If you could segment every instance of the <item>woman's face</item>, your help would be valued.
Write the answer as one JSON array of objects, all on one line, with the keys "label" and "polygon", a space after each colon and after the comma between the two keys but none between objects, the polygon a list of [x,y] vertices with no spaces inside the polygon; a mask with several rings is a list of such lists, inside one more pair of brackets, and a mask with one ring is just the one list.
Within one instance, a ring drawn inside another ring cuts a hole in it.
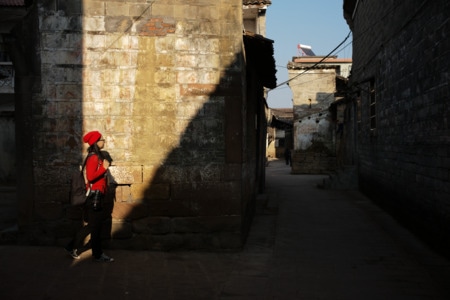
[{"label": "woman's face", "polygon": [[99,149],[103,149],[105,144],[105,138],[104,140],[103,135],[97,142],[97,147],[98,145]]}]

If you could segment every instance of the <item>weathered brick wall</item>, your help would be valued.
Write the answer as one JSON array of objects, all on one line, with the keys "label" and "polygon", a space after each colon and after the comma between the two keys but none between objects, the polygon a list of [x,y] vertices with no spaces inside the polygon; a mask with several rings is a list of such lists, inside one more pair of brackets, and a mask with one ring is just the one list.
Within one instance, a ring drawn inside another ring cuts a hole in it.
[{"label": "weathered brick wall", "polygon": [[312,114],[306,117],[298,119],[294,123],[294,151],[292,151],[292,173],[299,174],[325,174],[335,169],[336,165],[336,155],[334,129],[334,125],[328,112],[319,112],[321,113]]},{"label": "weathered brick wall", "polygon": [[310,70],[300,69],[289,69],[289,76],[291,80],[289,84],[293,94],[294,114],[293,130],[294,148],[292,159],[292,173],[313,174],[321,174],[329,172],[335,169],[336,157],[334,130],[335,126],[331,119],[329,111],[328,111],[330,104],[334,102],[334,93],[336,90],[336,70],[332,67],[330,68],[319,68]]},{"label": "weathered brick wall", "polygon": [[[398,2],[386,1],[359,2],[353,28],[353,57],[352,84],[358,87],[361,95],[361,126],[359,134],[359,176],[362,189],[393,211],[398,216],[405,218],[408,224],[418,229],[439,243],[448,243],[448,233],[450,233],[450,129],[448,121],[450,116],[448,71],[450,66],[449,38],[450,26],[449,18],[450,6],[449,1],[402,1]],[[371,129],[370,116],[370,80],[374,80],[376,127]]]},{"label": "weathered brick wall", "polygon": [[333,68],[319,68],[309,70],[305,69],[311,66],[309,65],[296,69],[290,69],[289,72],[289,86],[293,94],[294,121],[308,116],[312,114],[328,110],[329,106],[334,100],[334,93],[336,90],[336,70]]},{"label": "weathered brick wall", "polygon": [[306,151],[308,152],[294,151],[292,154],[292,174],[327,174],[336,169],[336,158],[331,156],[325,151],[318,150],[316,151]]},{"label": "weathered brick wall", "polygon": [[246,165],[241,153],[245,146],[242,130],[243,110],[242,2],[238,0],[224,2],[186,1],[148,1],[136,0],[132,1],[43,1],[39,2],[39,27],[41,36],[38,50],[42,71],[41,90],[33,96],[35,133],[34,131],[35,219],[41,220],[49,237],[62,241],[73,224],[64,223],[68,189],[69,170],[82,160],[82,135],[91,130],[100,130],[106,138],[106,148],[114,159],[112,173],[119,185],[112,213],[112,247],[150,249],[187,248],[235,248],[240,246],[244,233],[240,230],[243,216],[242,171]]}]

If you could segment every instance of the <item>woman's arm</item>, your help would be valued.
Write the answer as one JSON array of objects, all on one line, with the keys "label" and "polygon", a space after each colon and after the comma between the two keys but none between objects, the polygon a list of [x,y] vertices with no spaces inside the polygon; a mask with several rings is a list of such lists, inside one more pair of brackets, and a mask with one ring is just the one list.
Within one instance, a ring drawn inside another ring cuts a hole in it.
[{"label": "woman's arm", "polygon": [[86,164],[86,175],[89,182],[91,183],[102,177],[106,172],[107,169],[103,166],[103,161],[98,159],[100,158],[96,155],[92,155],[88,157]]}]

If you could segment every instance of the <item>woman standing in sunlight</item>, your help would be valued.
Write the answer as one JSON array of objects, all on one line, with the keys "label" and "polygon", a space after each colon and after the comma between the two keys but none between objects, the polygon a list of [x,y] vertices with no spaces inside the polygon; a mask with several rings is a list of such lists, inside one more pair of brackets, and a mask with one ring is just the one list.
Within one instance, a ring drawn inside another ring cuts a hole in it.
[{"label": "woman standing in sunlight", "polygon": [[103,201],[107,192],[107,171],[111,162],[105,157],[103,149],[105,144],[105,140],[99,131],[90,131],[83,138],[84,143],[89,143],[88,154],[85,160],[86,177],[88,182],[87,187],[90,191],[84,206],[84,211],[87,216],[87,223],[76,235],[66,248],[70,255],[75,259],[81,258],[76,251],[82,247],[85,238],[90,232],[91,236],[90,242],[92,249],[92,255],[95,260],[101,262],[113,262],[114,259],[104,254],[102,249],[101,240],[101,234],[106,215],[103,209]]}]

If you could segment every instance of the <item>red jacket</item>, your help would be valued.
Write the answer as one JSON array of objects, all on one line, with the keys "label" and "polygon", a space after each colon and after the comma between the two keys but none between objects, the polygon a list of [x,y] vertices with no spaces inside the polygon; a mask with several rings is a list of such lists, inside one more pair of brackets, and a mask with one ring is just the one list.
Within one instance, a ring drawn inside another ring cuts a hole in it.
[{"label": "red jacket", "polygon": [[106,174],[107,170],[103,166],[103,160],[100,160],[98,156],[94,154],[95,155],[90,155],[87,159],[85,169],[86,167],[86,175],[87,179],[91,185],[91,190],[98,190],[103,193],[106,193],[107,183],[106,178]]}]

